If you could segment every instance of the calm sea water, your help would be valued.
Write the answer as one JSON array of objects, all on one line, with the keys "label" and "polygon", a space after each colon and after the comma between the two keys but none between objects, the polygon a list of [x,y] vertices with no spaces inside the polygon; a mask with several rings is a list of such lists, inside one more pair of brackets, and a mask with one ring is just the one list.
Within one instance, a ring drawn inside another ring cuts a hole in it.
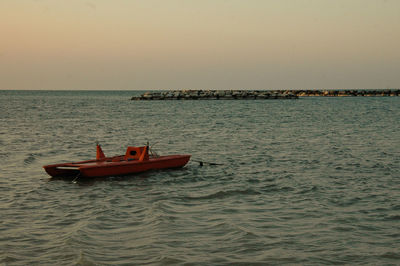
[{"label": "calm sea water", "polygon": [[[352,98],[305,98],[297,100],[213,101],[164,101],[142,102],[129,100],[136,92],[0,91],[0,265],[67,265],[196,264],[202,265],[251,264],[296,264],[317,265],[344,264],[399,265],[400,260],[400,97]],[[101,141],[105,155],[123,154],[127,145],[142,145],[149,141],[160,154],[192,153],[192,159],[223,164],[218,166],[200,165],[192,161],[183,169],[151,172],[125,177],[112,177],[87,181],[51,180],[44,171],[41,165],[95,158],[95,141]]]}]

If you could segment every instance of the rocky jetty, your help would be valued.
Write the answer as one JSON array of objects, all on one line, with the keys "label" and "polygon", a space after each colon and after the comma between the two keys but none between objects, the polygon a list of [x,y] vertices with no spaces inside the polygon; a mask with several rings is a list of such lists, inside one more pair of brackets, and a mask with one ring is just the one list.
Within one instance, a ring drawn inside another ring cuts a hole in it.
[{"label": "rocky jetty", "polygon": [[132,100],[219,100],[252,99],[297,99],[298,96],[288,91],[281,91],[259,90],[175,90],[171,91],[159,91],[147,92],[139,96],[135,96],[130,99]]},{"label": "rocky jetty", "polygon": [[363,96],[400,96],[400,89],[391,89],[389,90],[183,90],[157,91],[147,92],[139,96],[132,97],[131,100],[226,100],[259,99],[296,99],[300,97],[320,96],[325,97]]},{"label": "rocky jetty", "polygon": [[400,96],[400,89],[388,89],[384,90],[289,90],[288,92],[300,97],[315,96],[320,97],[318,96],[329,97],[341,97],[364,96],[370,97],[377,96]]}]

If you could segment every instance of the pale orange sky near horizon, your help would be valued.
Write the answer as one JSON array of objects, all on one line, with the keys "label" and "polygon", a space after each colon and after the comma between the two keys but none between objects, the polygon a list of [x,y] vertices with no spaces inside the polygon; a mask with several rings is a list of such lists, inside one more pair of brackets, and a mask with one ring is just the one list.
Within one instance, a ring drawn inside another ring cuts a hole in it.
[{"label": "pale orange sky near horizon", "polygon": [[349,88],[400,88],[400,1],[394,0],[165,0],[95,0],[70,0],[66,1],[44,0],[1,0],[0,5],[0,89],[155,89],[159,88],[228,89]]}]

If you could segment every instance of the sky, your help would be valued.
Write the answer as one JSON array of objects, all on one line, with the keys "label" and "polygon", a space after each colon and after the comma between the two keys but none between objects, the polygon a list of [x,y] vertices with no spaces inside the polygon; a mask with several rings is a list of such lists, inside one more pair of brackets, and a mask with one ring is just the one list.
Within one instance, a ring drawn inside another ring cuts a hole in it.
[{"label": "sky", "polygon": [[93,90],[196,89],[325,89],[342,88],[353,89],[400,88],[400,0],[394,0],[0,0],[0,89]]}]

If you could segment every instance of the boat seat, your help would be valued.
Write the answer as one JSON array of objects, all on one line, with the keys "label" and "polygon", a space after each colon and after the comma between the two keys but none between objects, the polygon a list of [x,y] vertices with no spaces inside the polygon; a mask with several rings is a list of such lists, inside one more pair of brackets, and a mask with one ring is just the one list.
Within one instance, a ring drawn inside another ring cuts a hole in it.
[{"label": "boat seat", "polygon": [[149,159],[148,150],[146,146],[142,146],[144,147],[128,147],[126,153],[124,157],[124,160],[130,161],[131,160],[138,160],[140,161],[147,160]]}]

